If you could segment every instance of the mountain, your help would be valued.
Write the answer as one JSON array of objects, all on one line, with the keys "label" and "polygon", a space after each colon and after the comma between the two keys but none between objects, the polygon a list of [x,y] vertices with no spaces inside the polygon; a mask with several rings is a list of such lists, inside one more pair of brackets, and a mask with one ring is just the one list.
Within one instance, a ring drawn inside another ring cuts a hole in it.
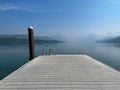
[{"label": "mountain", "polygon": [[[28,39],[28,35],[26,34],[17,34],[13,35],[0,35],[0,38],[11,38],[11,37],[15,38],[24,39]],[[46,36],[34,36],[34,39],[38,39],[47,40],[54,40],[54,38]]]},{"label": "mountain", "polygon": [[108,39],[99,41],[97,42],[109,43],[120,43],[120,36],[116,37],[115,37]]},{"label": "mountain", "polygon": [[[0,35],[0,44],[28,44],[28,36],[25,34],[18,34],[14,35]],[[45,36],[42,36],[38,37],[40,36],[35,36],[34,38],[34,42],[35,44],[46,43],[59,43],[64,41],[57,40],[53,38]]]},{"label": "mountain", "polygon": [[70,41],[71,39],[62,35],[55,35],[50,38],[54,38],[54,39],[62,41],[62,40],[66,41]]},{"label": "mountain", "polygon": [[13,35],[0,35],[0,38],[12,38],[10,37],[22,39],[27,39],[28,38],[27,34],[17,34]]}]

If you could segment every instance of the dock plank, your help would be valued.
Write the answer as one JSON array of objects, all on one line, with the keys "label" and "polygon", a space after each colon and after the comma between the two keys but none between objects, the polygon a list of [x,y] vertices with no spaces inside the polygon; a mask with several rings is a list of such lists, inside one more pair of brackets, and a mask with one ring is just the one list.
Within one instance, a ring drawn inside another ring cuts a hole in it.
[{"label": "dock plank", "polygon": [[11,74],[2,80],[0,82],[0,90],[120,90],[120,72],[115,70],[112,68],[99,62],[96,60],[86,55],[55,55],[51,56],[40,56],[29,62]]}]

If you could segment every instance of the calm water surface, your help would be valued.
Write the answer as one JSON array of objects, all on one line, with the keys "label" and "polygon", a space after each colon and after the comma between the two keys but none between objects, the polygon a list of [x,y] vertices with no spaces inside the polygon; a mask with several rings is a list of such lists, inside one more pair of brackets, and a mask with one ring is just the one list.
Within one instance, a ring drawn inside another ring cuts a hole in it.
[{"label": "calm water surface", "polygon": [[[52,47],[53,54],[86,54],[100,61],[117,69],[120,70],[120,44],[107,44],[103,43],[87,42],[88,43],[84,42],[69,42],[65,43],[49,44],[39,44],[35,45],[35,52],[36,56],[37,56],[41,54],[41,50],[44,48],[46,52],[47,55],[50,47],[51,49]],[[6,76],[21,66],[27,62],[28,62],[29,53],[28,50],[28,45],[24,44],[20,45],[0,45],[0,79],[4,78]]]}]

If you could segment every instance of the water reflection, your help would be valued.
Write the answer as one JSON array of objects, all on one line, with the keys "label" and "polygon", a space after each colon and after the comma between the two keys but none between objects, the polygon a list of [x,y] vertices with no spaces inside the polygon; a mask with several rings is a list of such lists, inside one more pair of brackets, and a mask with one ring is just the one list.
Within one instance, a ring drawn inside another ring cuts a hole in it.
[{"label": "water reflection", "polygon": [[[35,47],[35,55],[37,56],[42,54],[42,50],[44,47],[46,55],[47,54],[49,54],[49,49],[51,48],[54,55],[59,54],[86,54],[92,57],[97,59],[98,60],[107,64],[117,69],[120,69],[120,44],[110,44],[90,42],[65,42],[63,43],[57,43],[53,44],[48,43],[44,44],[36,44]],[[28,45],[24,44],[25,45],[4,45],[0,46],[0,79],[4,77],[15,70],[28,61],[29,54],[28,49]]]}]

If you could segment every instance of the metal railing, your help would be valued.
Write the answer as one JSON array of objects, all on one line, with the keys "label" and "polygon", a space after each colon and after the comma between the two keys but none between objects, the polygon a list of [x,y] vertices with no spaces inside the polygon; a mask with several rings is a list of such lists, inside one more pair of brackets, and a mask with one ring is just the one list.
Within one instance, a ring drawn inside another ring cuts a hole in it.
[{"label": "metal railing", "polygon": [[[42,56],[45,56],[46,55],[45,50],[47,49],[42,49]],[[48,55],[52,55],[52,49],[50,47]]]}]

